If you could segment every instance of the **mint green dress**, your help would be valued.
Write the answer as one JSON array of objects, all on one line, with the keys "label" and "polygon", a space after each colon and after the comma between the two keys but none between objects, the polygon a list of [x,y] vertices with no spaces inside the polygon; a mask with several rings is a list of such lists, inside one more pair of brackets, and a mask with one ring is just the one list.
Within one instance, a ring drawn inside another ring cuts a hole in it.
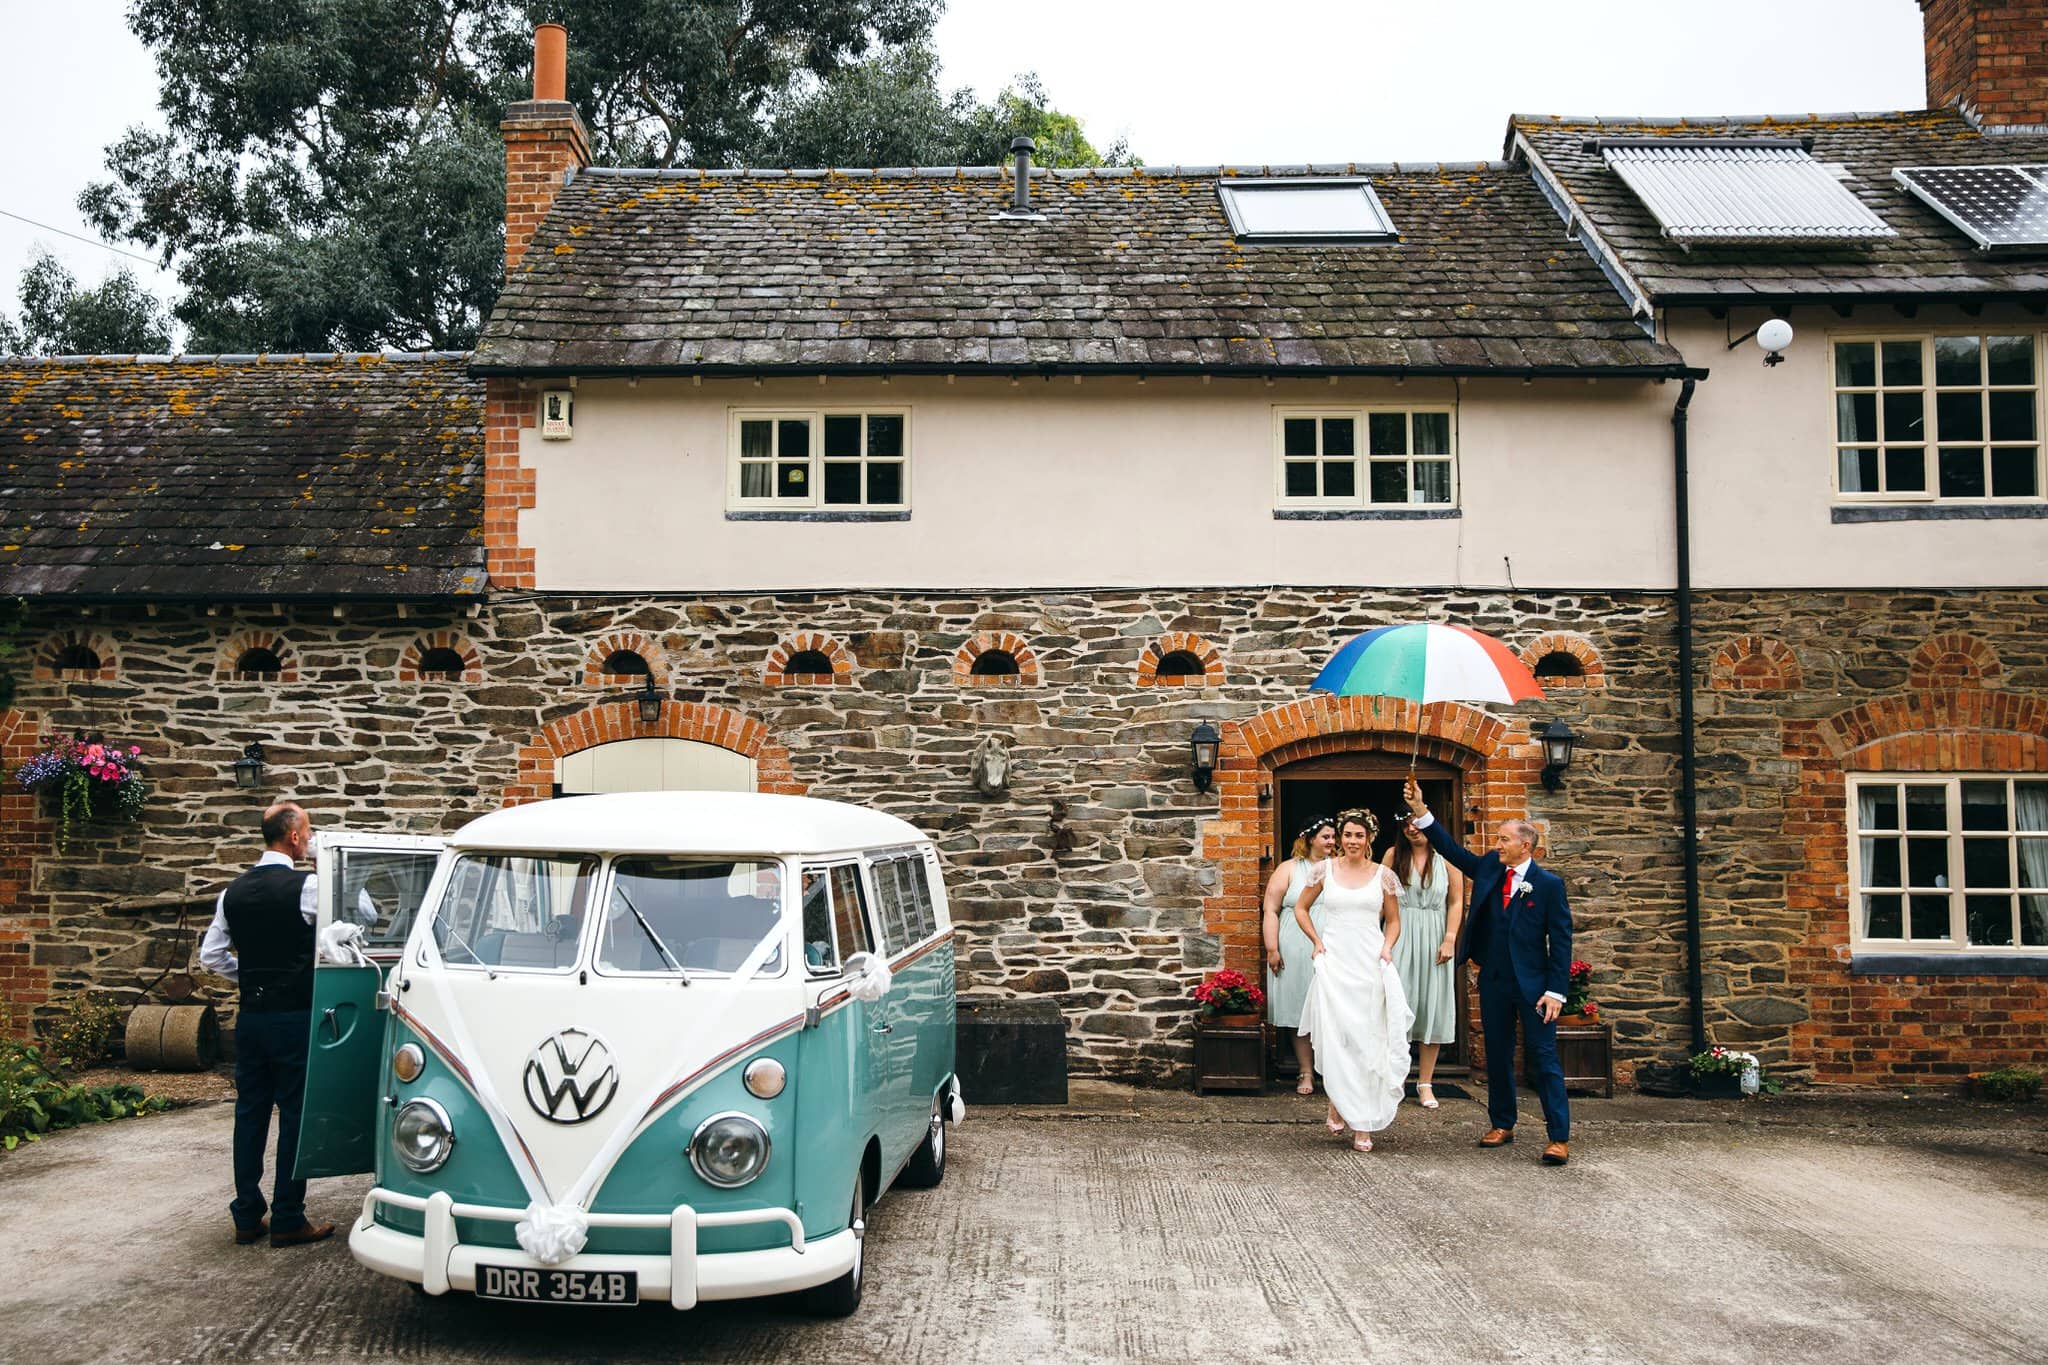
[{"label": "mint green dress", "polygon": [[1428,882],[1418,881],[1413,871],[1399,895],[1401,932],[1394,949],[1394,961],[1415,1018],[1409,1032],[1410,1042],[1448,1044],[1456,1039],[1456,994],[1455,963],[1436,963],[1436,954],[1446,932],[1450,868],[1440,855],[1431,857]]},{"label": "mint green dress", "polygon": [[[1284,967],[1281,972],[1266,971],[1269,1018],[1274,1027],[1292,1029],[1298,1028],[1313,973],[1311,944],[1300,928],[1293,910],[1308,883],[1311,864],[1295,858],[1290,865],[1290,883],[1282,899],[1277,939]],[[1310,917],[1320,934],[1323,926],[1323,907],[1320,900],[1311,910]]]}]

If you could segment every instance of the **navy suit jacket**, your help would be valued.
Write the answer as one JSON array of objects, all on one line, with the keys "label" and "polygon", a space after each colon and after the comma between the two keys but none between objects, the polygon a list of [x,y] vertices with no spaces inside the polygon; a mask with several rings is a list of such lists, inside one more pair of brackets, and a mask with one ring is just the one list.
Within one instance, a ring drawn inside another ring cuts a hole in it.
[{"label": "navy suit jacket", "polygon": [[1503,880],[1512,870],[1504,867],[1497,851],[1475,856],[1451,839],[1440,820],[1434,821],[1423,831],[1433,848],[1467,876],[1471,886],[1470,908],[1460,938],[1457,960],[1478,962],[1483,967],[1503,949],[1523,1003],[1533,1007],[1546,991],[1567,998],[1572,949],[1572,920],[1563,880],[1532,861],[1511,913],[1504,914],[1501,899]]}]

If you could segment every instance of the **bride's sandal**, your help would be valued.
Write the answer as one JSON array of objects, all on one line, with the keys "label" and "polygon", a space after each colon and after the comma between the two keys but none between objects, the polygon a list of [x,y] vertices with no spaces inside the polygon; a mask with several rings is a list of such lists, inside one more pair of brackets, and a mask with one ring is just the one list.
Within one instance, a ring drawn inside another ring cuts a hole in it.
[{"label": "bride's sandal", "polygon": [[1326,1116],[1325,1124],[1332,1136],[1343,1136],[1347,1130],[1347,1126],[1339,1117],[1335,1116],[1333,1111],[1331,1115]]},{"label": "bride's sandal", "polygon": [[1367,1153],[1373,1151],[1373,1143],[1369,1135],[1364,1133],[1358,1133],[1353,1136],[1351,1145],[1354,1150]]},{"label": "bride's sandal", "polygon": [[1433,1085],[1420,1082],[1417,1086],[1417,1091],[1420,1107],[1426,1110],[1435,1110],[1441,1107],[1434,1093]]}]

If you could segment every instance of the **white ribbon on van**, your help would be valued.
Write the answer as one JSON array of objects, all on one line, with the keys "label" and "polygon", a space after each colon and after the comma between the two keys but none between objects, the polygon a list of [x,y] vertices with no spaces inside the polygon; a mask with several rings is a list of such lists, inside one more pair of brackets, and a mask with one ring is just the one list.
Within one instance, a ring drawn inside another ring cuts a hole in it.
[{"label": "white ribbon on van", "polygon": [[[625,1148],[649,1124],[657,1101],[676,1081],[704,1065],[721,1045],[717,1037],[686,1036],[669,1066],[643,1094],[635,1122],[619,1124],[560,1201],[555,1199],[509,1116],[473,1042],[462,1012],[447,984],[447,969],[431,930],[422,937],[429,985],[447,1020],[459,1055],[476,1063],[469,1069],[475,1092],[530,1200],[525,1218],[515,1225],[515,1237],[522,1249],[543,1265],[556,1266],[580,1253],[587,1241],[589,1204]],[[736,993],[782,945],[782,921],[779,915],[774,932],[767,933],[732,975],[721,982],[691,979],[692,989],[727,995]]]}]

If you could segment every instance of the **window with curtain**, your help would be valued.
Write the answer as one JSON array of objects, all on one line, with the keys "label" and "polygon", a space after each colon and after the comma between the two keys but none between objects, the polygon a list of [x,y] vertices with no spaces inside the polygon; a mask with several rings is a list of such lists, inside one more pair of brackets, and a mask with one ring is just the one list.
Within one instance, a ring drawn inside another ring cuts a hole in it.
[{"label": "window with curtain", "polygon": [[1858,775],[1851,779],[1852,841],[1852,940],[1858,951],[2048,953],[2048,777],[1985,775]]}]

